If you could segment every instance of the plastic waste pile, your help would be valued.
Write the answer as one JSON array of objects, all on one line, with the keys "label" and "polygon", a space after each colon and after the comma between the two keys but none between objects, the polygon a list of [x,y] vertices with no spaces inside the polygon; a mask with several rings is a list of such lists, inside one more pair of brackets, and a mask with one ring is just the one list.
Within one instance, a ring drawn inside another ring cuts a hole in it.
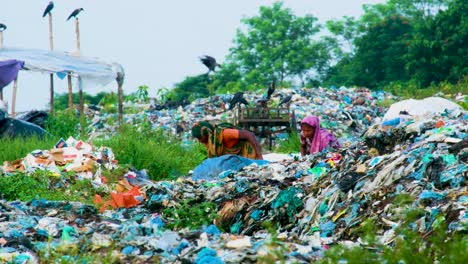
[{"label": "plastic waste pile", "polygon": [[[342,143],[352,142],[364,132],[369,125],[384,114],[385,109],[377,106],[377,102],[396,98],[389,93],[371,91],[364,88],[343,88],[285,89],[279,89],[273,94],[268,106],[277,106],[283,97],[291,95],[290,109],[295,112],[297,121],[308,115],[320,115],[322,127],[333,129],[334,133],[341,139]],[[194,139],[188,134],[191,127],[195,122],[205,119],[215,122],[232,122],[234,110],[229,110],[229,104],[233,95],[223,94],[194,100],[191,104],[172,109],[168,108],[162,109],[154,104],[138,104],[130,102],[125,103],[125,109],[132,109],[133,114],[124,114],[124,123],[128,124],[137,125],[145,121],[150,122],[153,128],[161,128],[174,134],[180,135],[184,142],[189,143]],[[88,129],[92,139],[102,137],[107,138],[116,133],[117,121],[117,114],[102,114],[98,111],[90,109],[88,115],[92,117],[92,121]],[[252,107],[258,101],[266,96],[250,92],[243,95]],[[278,136],[286,139],[286,134]]]},{"label": "plastic waste pile", "polygon": [[19,172],[30,173],[36,170],[42,170],[47,171],[54,175],[60,176],[62,173],[71,171],[75,173],[77,179],[86,179],[90,180],[97,185],[103,185],[99,169],[95,172],[95,166],[109,169],[113,169],[117,167],[116,161],[110,148],[102,147],[96,149],[88,143],[70,137],[66,140],[60,139],[52,149],[48,150],[35,150],[26,155],[24,158],[9,162],[5,161],[0,171],[7,175]]},{"label": "plastic waste pile", "polygon": [[[35,200],[29,203],[1,201],[0,259],[9,261],[36,260],[38,251],[53,250],[64,254],[64,260],[74,261],[69,252],[106,252],[112,247],[112,253],[124,262],[145,263],[158,260],[164,263],[183,262],[208,263],[255,262],[279,249],[287,262],[307,263],[321,258],[329,246],[334,244],[363,245],[356,228],[364,222],[372,220],[378,228],[377,238],[380,243],[390,245],[396,236],[394,229],[401,225],[405,215],[413,210],[420,210],[418,217],[410,226],[424,236],[443,223],[447,225],[447,236],[455,232],[466,232],[468,221],[468,189],[466,183],[468,168],[468,113],[456,109],[422,116],[407,116],[396,122],[381,121],[368,128],[361,141],[357,141],[335,153],[325,152],[303,157],[293,156],[288,159],[261,164],[254,163],[224,171],[211,179],[187,176],[175,181],[151,182],[143,172],[135,171],[127,173],[121,183],[121,194],[108,201],[99,200],[101,208],[75,203]],[[177,214],[167,214],[165,209],[186,210],[205,202],[215,203],[216,217],[212,224],[193,230],[188,229],[172,230],[166,226],[179,220]],[[264,226],[270,222],[278,233],[273,233]],[[189,201],[186,208],[181,206]],[[70,145],[78,144],[71,140]]]},{"label": "plastic waste pile", "polygon": [[9,117],[6,109],[4,106],[2,101],[0,99],[0,138],[21,138],[34,136],[39,137],[46,136],[47,132],[44,128],[44,121],[46,118],[43,112],[37,111],[33,111],[17,118]]}]

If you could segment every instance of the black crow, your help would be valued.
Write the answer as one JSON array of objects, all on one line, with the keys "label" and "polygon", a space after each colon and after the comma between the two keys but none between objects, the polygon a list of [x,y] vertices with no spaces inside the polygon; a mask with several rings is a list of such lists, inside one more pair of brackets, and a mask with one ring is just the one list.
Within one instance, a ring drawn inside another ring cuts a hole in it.
[{"label": "black crow", "polygon": [[235,93],[231,101],[230,100],[229,110],[231,110],[239,103],[241,103],[245,105],[248,105],[248,103],[244,97],[243,96],[243,92],[239,92]]},{"label": "black crow", "polygon": [[278,106],[282,106],[281,105],[289,103],[292,98],[292,95],[287,95],[289,96],[284,97],[280,102]]},{"label": "black crow", "polygon": [[1,32],[7,29],[7,26],[5,24],[1,23],[0,24],[0,32]]},{"label": "black crow", "polygon": [[276,86],[275,82],[273,81],[274,82],[270,83],[267,93],[267,99],[271,99],[271,97],[275,90]]},{"label": "black crow", "polygon": [[214,72],[217,65],[218,67],[221,65],[216,62],[215,58],[212,57],[207,55],[204,55],[204,57],[201,57],[200,60],[209,70],[208,72],[212,71]]},{"label": "black crow", "polygon": [[77,16],[81,11],[85,10],[83,8],[79,8],[77,9],[76,9],[71,13],[67,19],[67,21],[71,19],[73,17],[75,17],[77,20]]},{"label": "black crow", "polygon": [[54,5],[53,1],[50,1],[45,10],[42,17],[44,17],[50,13],[54,7]]}]

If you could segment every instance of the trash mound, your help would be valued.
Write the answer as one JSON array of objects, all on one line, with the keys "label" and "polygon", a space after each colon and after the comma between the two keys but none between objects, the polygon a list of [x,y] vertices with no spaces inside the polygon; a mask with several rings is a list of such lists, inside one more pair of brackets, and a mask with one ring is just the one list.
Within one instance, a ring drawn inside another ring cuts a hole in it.
[{"label": "trash mound", "polygon": [[[294,111],[298,121],[308,115],[320,115],[322,127],[332,129],[342,143],[349,143],[355,141],[367,128],[373,122],[384,114],[385,108],[377,106],[377,102],[396,97],[384,92],[376,92],[363,88],[358,89],[341,87],[328,89],[322,88],[278,89],[267,103],[271,106],[277,106],[283,98],[291,96],[290,109]],[[232,122],[235,110],[229,110],[229,104],[234,95],[224,94],[194,100],[191,104],[180,105],[175,108],[164,108],[154,102],[150,104],[139,104],[131,102],[125,102],[124,108],[131,110],[132,114],[125,114],[123,118],[126,124],[138,125],[146,121],[150,122],[153,128],[161,128],[175,135],[179,135],[185,143],[189,144],[193,139],[190,134],[190,129],[195,122],[202,120],[211,120],[215,122]],[[88,129],[91,138],[109,138],[117,132],[117,115],[103,113],[97,110],[88,109],[87,113],[92,119]],[[250,105],[256,105],[258,101],[264,99],[266,95],[249,92],[245,92],[244,97]],[[279,136],[280,139],[286,139],[287,133]]]},{"label": "trash mound", "polygon": [[17,118],[24,121],[34,124],[44,129],[45,129],[46,122],[49,116],[48,112],[47,112],[43,110],[32,110],[18,116]]},{"label": "trash mound", "polygon": [[[418,119],[409,119],[394,126],[375,126],[366,131],[365,138],[385,137],[384,140],[357,141],[335,153],[318,153],[313,155],[272,162],[262,165],[252,163],[237,171],[222,171],[214,181],[192,181],[190,174],[176,181],[150,182],[142,171],[128,172],[120,183],[122,195],[112,199],[115,206],[101,208],[102,214],[97,209],[77,203],[33,201],[29,203],[1,201],[1,215],[3,219],[0,228],[3,240],[0,256],[15,261],[19,258],[34,259],[39,251],[63,252],[63,257],[73,261],[72,252],[93,252],[104,257],[111,253],[122,262],[143,263],[160,261],[164,263],[182,262],[211,263],[236,262],[256,262],[278,250],[287,262],[308,263],[322,258],[329,245],[365,245],[357,229],[364,222],[373,221],[377,228],[376,236],[379,243],[391,246],[397,236],[395,229],[402,225],[406,214],[418,210],[417,219],[409,225],[424,237],[443,222],[447,225],[447,238],[456,233],[466,233],[468,224],[468,189],[466,183],[468,168],[468,113],[445,112]],[[199,228],[192,229],[176,224],[184,221],[195,222],[212,216],[214,220]],[[272,225],[275,231],[268,230],[267,225]]]},{"label": "trash mound", "polygon": [[17,119],[9,117],[7,112],[5,108],[0,104],[0,138],[23,138],[33,136],[42,137],[46,135],[48,132],[38,125],[33,122],[28,122],[31,121],[39,122],[39,118],[33,118],[25,117],[28,119],[23,119],[19,118]]}]

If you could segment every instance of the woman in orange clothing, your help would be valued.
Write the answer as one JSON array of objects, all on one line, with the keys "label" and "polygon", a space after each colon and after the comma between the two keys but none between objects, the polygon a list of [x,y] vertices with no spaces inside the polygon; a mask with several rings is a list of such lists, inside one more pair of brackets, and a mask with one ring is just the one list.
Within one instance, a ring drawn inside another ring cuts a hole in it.
[{"label": "woman in orange clothing", "polygon": [[212,124],[207,121],[199,121],[192,126],[192,135],[207,147],[208,153],[208,157],[216,157],[228,154],[233,154],[242,156],[246,158],[262,160],[261,147],[253,133],[247,130],[237,129],[222,124],[213,126]]}]

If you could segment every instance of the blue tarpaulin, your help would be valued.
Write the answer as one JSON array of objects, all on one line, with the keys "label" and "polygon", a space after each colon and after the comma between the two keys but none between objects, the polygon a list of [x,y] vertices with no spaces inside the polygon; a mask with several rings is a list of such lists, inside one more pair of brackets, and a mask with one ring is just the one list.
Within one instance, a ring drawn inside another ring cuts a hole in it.
[{"label": "blue tarpaulin", "polygon": [[229,170],[234,171],[238,171],[244,167],[253,163],[256,163],[260,165],[267,164],[269,161],[261,160],[256,160],[250,159],[240,156],[230,154],[217,157],[213,158],[209,158],[204,161],[194,169],[192,176],[192,180],[196,181],[201,180],[214,180],[218,179],[218,175],[223,172]]}]

